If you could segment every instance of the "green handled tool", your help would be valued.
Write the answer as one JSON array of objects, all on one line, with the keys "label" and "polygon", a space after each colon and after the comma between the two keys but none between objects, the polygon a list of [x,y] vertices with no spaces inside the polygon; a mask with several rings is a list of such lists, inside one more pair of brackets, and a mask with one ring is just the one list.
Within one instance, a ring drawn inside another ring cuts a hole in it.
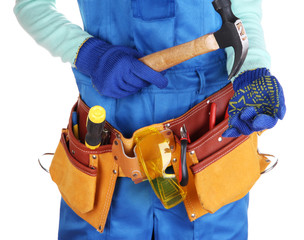
[{"label": "green handled tool", "polygon": [[87,123],[86,124],[87,128],[87,132],[85,138],[85,145],[89,148],[93,150],[99,147],[101,143],[102,136],[105,123],[106,113],[105,109],[100,106],[96,105],[90,109],[87,119]]}]

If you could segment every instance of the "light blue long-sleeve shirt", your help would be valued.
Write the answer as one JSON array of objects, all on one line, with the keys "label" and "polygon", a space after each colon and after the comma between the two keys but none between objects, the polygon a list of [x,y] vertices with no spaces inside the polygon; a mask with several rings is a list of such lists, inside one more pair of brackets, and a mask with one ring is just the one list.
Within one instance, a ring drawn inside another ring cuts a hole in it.
[{"label": "light blue long-sleeve shirt", "polygon": [[62,61],[71,63],[73,65],[75,59],[79,48],[86,39],[91,36],[80,27],[67,20],[64,15],[58,12],[55,5],[56,0],[16,0],[14,11],[19,22],[24,29],[34,38],[37,43],[45,48],[54,56],[61,57]]},{"label": "light blue long-sleeve shirt", "polygon": [[[47,49],[52,55],[61,57],[63,62],[69,62],[73,66],[78,51],[84,41],[92,35],[84,31],[78,26],[67,20],[63,14],[59,13],[56,9],[56,0],[16,0],[14,11],[18,20],[22,26],[36,41],[40,45]],[[263,32],[261,25],[261,18],[262,14],[261,5],[261,0],[231,0],[233,12],[242,20],[249,40],[249,49],[247,57],[240,71],[240,72],[257,68],[270,68],[270,57],[266,50],[264,41]],[[227,58],[227,69],[230,73],[234,59],[234,53],[232,48],[226,48]]]}]

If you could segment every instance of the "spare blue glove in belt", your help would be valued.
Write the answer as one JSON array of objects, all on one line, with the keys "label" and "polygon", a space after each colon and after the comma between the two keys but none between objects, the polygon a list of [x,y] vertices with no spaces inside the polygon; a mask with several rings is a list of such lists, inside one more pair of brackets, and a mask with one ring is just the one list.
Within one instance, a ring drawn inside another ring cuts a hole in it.
[{"label": "spare blue glove in belt", "polygon": [[143,88],[153,84],[160,88],[165,88],[169,81],[160,73],[155,71],[137,59],[143,56],[134,49],[128,47],[111,45],[97,38],[89,38],[81,47],[75,61],[76,68],[81,72],[91,77],[93,84],[100,94],[110,97],[117,98],[121,98],[138,92]]},{"label": "spare blue glove in belt", "polygon": [[254,132],[272,128],[277,123],[278,119],[283,119],[286,109],[283,90],[277,79],[273,76],[272,76],[268,70],[264,68],[254,70],[245,72],[236,78],[233,84],[233,86],[235,93],[229,103],[228,111],[229,115],[229,125],[227,130],[223,133],[223,137],[237,137],[241,135],[248,135]]}]

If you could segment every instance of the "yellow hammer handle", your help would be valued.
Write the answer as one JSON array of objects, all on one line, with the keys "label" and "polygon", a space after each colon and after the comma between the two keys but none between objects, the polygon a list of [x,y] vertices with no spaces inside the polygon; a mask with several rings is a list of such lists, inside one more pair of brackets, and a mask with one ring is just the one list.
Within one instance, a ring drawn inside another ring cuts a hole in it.
[{"label": "yellow hammer handle", "polygon": [[138,59],[156,71],[160,72],[176,65],[197,56],[219,49],[217,42],[213,34],[208,34],[203,36],[189,42],[156,52],[146,56]]}]

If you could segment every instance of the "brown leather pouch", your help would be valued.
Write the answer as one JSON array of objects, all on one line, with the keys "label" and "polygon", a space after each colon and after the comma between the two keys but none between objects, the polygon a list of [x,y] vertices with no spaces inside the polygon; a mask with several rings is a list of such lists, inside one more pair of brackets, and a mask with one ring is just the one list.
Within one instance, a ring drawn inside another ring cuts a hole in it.
[{"label": "brown leather pouch", "polygon": [[269,162],[266,156],[257,152],[257,133],[254,133],[249,136],[241,136],[237,138],[222,138],[222,133],[226,130],[228,118],[226,119],[215,127],[215,128],[208,132],[195,142],[189,146],[189,150],[194,156],[196,164],[192,165],[191,169],[194,176],[194,182],[199,200],[203,208],[209,212],[213,213],[223,206],[227,204],[240,199],[246,195],[260,176],[261,172],[265,170]]},{"label": "brown leather pouch", "polygon": [[62,131],[61,138],[55,153],[53,159],[50,169],[50,173],[53,181],[56,183],[62,195],[66,202],[68,202],[71,207],[77,209],[79,212],[84,213],[91,211],[93,209],[94,205],[96,189],[97,175],[97,169],[85,165],[80,162],[72,156],[68,149],[68,132],[66,129]]},{"label": "brown leather pouch", "polygon": [[[173,130],[176,136],[177,150],[179,150],[179,130],[183,123],[185,124],[190,135],[192,143],[187,146],[187,163],[189,170],[189,182],[184,190],[188,193],[184,202],[190,220],[192,221],[207,213],[213,213],[221,207],[239,199],[246,195],[270,162],[265,155],[257,153],[257,134],[255,133],[249,136],[243,136],[236,138],[223,138],[222,135],[228,126],[228,119],[224,117],[228,103],[233,93],[232,85],[231,84],[200,103],[182,116],[172,121],[168,121],[170,130]],[[212,103],[217,103],[216,120],[216,124],[214,128],[209,130],[208,118],[210,109]],[[179,157],[173,164],[174,170],[177,175],[179,174]]]},{"label": "brown leather pouch", "polygon": [[[52,179],[57,185],[62,197],[75,213],[88,222],[99,231],[102,232],[105,225],[113,194],[118,173],[118,166],[114,161],[111,150],[111,145],[105,145],[100,147],[95,150],[90,150],[74,136],[71,127],[71,116],[68,128],[62,130],[61,138],[53,158],[50,168],[50,172]],[[71,111],[75,111],[78,105],[75,105]]]}]

